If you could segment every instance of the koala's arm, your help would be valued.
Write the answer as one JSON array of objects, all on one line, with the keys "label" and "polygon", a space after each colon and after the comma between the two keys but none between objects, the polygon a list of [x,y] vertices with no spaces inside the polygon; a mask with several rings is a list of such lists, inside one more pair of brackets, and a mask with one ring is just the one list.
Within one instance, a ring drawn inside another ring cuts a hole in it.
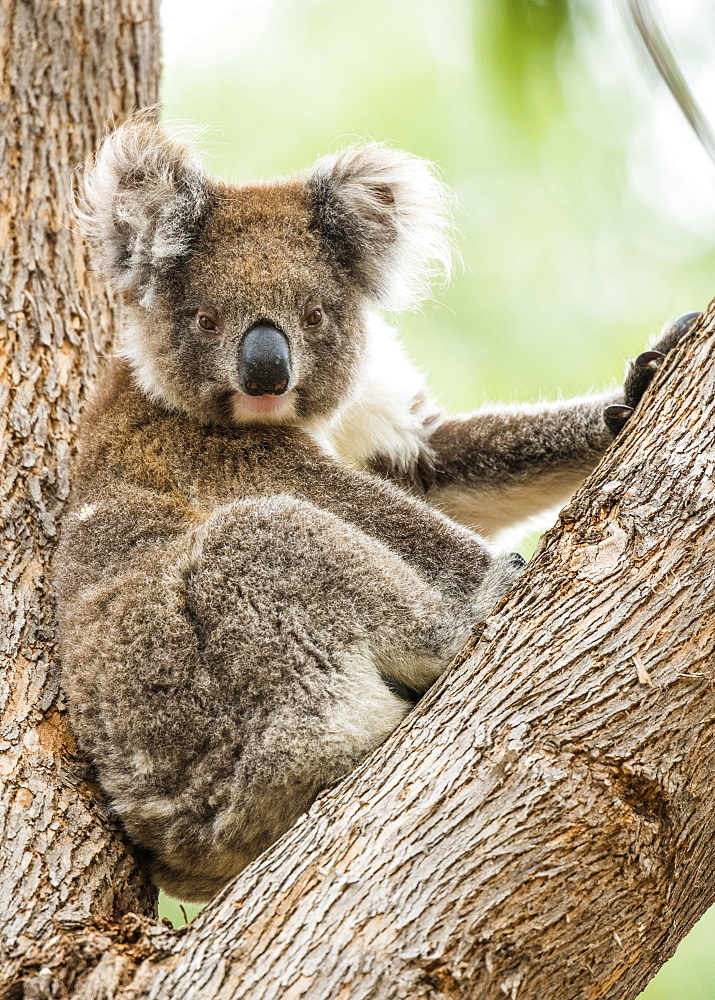
[{"label": "koala's arm", "polygon": [[419,442],[408,463],[400,462],[386,450],[372,456],[368,465],[382,476],[401,480],[455,520],[490,536],[567,500],[591,471],[641,398],[668,351],[674,348],[697,320],[699,313],[686,314],[664,329],[648,350],[629,363],[623,387],[606,393],[545,403],[487,407],[467,416],[447,417],[425,410],[423,402],[412,410],[422,410],[421,424],[411,434]]},{"label": "koala's arm", "polygon": [[623,393],[615,391],[610,394],[556,402],[487,408],[470,415],[438,419],[427,431],[415,473],[428,502],[437,506],[455,520],[473,527],[488,536],[567,500],[595,466],[614,436],[603,419],[607,405],[623,403]]}]

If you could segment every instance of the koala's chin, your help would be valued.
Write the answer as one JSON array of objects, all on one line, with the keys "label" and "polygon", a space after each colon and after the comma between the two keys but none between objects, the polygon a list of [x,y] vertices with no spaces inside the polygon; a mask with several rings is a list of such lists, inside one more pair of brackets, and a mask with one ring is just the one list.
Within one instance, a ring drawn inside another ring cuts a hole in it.
[{"label": "koala's chin", "polygon": [[264,424],[293,424],[297,422],[296,395],[295,390],[291,390],[282,395],[273,395],[251,396],[238,390],[231,395],[231,413],[233,422],[238,425],[251,423]]}]

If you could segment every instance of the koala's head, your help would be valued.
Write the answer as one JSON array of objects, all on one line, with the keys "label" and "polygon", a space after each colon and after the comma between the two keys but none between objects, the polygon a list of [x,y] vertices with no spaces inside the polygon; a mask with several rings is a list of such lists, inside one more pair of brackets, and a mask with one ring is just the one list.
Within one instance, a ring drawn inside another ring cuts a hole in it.
[{"label": "koala's head", "polygon": [[448,271],[450,258],[444,189],[425,161],[378,144],[356,146],[320,160],[307,172],[269,183],[235,186],[208,176],[199,160],[144,113],[116,130],[105,141],[84,175],[80,218],[102,272],[121,291],[128,313],[119,348],[132,366],[139,386],[156,400],[210,422],[306,423],[332,414],[350,397],[359,383],[366,355],[366,316],[377,307],[395,311],[419,303],[437,266]]}]

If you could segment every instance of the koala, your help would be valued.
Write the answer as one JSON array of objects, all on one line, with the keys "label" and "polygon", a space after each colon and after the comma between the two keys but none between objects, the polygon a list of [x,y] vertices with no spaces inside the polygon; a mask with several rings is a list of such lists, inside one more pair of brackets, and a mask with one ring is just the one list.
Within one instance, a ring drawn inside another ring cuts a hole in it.
[{"label": "koala", "polygon": [[448,417],[436,407],[382,315],[412,306],[423,297],[436,270],[449,267],[450,238],[445,190],[427,162],[382,144],[357,145],[321,159],[309,171],[269,183],[236,186],[210,176],[188,148],[143,113],[109,135],[84,174],[80,219],[98,268],[119,293],[124,310],[117,356],[108,363],[84,415],[70,503],[56,560],[61,655],[72,728],[126,832],[147,854],[156,883],[174,897],[204,902],[287,830],[318,795],[386,739],[509,588],[524,563],[520,556],[494,548],[496,533],[568,498],[595,464],[635,406],[658,365],[690,325],[692,314],[670,328],[653,349],[631,363],[624,390],[551,403],[489,408],[467,415]]}]

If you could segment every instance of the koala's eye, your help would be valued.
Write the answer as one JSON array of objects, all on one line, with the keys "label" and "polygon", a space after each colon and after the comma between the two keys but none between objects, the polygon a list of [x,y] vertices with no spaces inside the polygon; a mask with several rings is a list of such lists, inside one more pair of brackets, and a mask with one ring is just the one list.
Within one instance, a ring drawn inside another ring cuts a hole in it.
[{"label": "koala's eye", "polygon": [[303,324],[304,329],[314,329],[320,326],[323,321],[323,312],[321,308],[317,307],[304,316],[302,326]]},{"label": "koala's eye", "polygon": [[196,318],[196,323],[199,329],[203,332],[212,335],[217,335],[220,333],[218,322],[213,315],[203,312],[199,312]]}]

